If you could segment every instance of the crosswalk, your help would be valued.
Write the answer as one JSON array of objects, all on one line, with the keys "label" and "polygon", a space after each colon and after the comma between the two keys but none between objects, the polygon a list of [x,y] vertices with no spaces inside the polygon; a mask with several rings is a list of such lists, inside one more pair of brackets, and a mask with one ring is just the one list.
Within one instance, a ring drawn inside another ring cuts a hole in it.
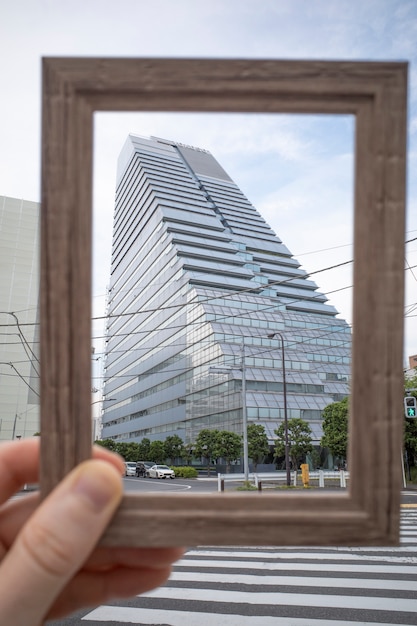
[{"label": "crosswalk", "polygon": [[163,587],[138,597],[128,603],[102,606],[86,614],[82,619],[83,624],[92,626],[101,622],[120,624],[187,626],[318,626],[386,626],[391,624],[409,626],[417,624],[417,507],[402,510],[401,543],[398,548],[255,548],[205,548],[189,550],[176,566],[168,583]]}]

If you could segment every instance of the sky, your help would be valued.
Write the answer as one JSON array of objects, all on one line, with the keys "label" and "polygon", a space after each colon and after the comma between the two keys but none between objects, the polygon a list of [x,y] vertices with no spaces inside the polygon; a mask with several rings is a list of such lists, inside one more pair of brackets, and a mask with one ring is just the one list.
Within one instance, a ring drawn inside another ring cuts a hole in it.
[{"label": "sky", "polygon": [[[91,0],[60,2],[53,0],[3,0],[0,10],[0,72],[2,79],[0,106],[0,195],[40,201],[41,58],[47,56],[316,59],[330,60],[405,61],[409,63],[408,154],[406,248],[406,284],[404,364],[417,352],[417,87],[417,0],[209,0]],[[212,153],[302,265],[343,318],[351,323],[352,259],[354,120],[349,116],[123,113],[95,114],[94,195],[94,261],[93,315],[100,318],[104,313],[105,292],[109,281],[109,266],[117,157],[129,133],[162,137],[208,150]],[[98,349],[104,325],[101,319],[93,325]],[[328,269],[343,264],[339,269]]]}]

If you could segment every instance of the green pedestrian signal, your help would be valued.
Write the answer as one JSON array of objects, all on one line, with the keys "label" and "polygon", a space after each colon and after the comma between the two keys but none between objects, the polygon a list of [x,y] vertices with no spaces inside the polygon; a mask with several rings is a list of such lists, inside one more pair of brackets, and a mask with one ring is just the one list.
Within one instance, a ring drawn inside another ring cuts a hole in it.
[{"label": "green pedestrian signal", "polygon": [[417,410],[417,401],[415,397],[413,396],[409,396],[404,398],[405,417],[412,418],[416,418],[417,414],[416,412]]}]

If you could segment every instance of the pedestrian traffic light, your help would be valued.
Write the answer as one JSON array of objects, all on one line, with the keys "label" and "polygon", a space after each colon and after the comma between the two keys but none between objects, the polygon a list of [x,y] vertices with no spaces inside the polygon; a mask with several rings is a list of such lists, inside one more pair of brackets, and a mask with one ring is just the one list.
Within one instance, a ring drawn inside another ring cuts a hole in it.
[{"label": "pedestrian traffic light", "polygon": [[413,396],[409,396],[404,398],[405,417],[412,418],[416,418],[417,401],[415,397]]}]

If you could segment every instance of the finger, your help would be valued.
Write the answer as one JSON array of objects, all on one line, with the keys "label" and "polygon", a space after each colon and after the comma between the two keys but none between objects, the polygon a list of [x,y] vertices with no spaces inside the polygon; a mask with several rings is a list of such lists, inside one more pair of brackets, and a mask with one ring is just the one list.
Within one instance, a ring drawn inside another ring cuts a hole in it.
[{"label": "finger", "polygon": [[[8,550],[23,526],[34,512],[40,501],[40,495],[38,491],[9,501],[4,504],[0,508],[0,538],[4,553]],[[2,556],[0,557],[1,562]]]},{"label": "finger", "polygon": [[121,475],[124,476],[125,472],[125,466],[124,461],[122,457],[116,453],[107,449],[102,446],[98,445],[93,445],[93,458],[103,460],[113,464],[115,468],[119,470]]},{"label": "finger", "polygon": [[114,547],[109,548],[103,547],[98,547],[85,564],[85,569],[91,571],[98,570],[110,567],[116,564],[123,566],[134,568],[145,568],[149,567],[156,568],[163,568],[169,566],[183,556],[184,552],[184,548],[170,547],[162,548],[158,547],[146,548],[142,547],[136,548]]},{"label": "finger", "polygon": [[[123,566],[133,568],[144,568],[148,567],[161,568],[167,567],[182,557],[185,549],[176,547],[155,547],[151,548],[141,547],[136,548],[126,547],[97,547],[84,565],[84,569],[91,571],[110,569],[115,566]],[[32,493],[23,497],[9,501],[0,508],[0,539],[6,549],[10,547],[20,530],[28,519],[35,511],[40,502],[39,493]]]},{"label": "finger", "polygon": [[127,598],[149,591],[165,583],[171,572],[171,566],[157,569],[148,568],[134,569],[127,567],[117,567],[108,571],[92,573],[88,572],[82,572],[70,583],[69,587],[59,596],[48,614],[46,619],[56,619],[74,612],[79,609],[99,605],[109,600]]},{"label": "finger", "polygon": [[[22,527],[39,503],[39,494],[30,493],[17,499],[5,502],[0,508],[0,540],[5,550],[10,547]],[[0,492],[3,488],[3,494],[6,499],[16,492],[16,483],[22,484],[37,480],[37,473],[39,442],[27,439],[30,445],[17,445],[18,451],[23,449],[26,455],[23,460],[30,463],[20,463],[16,474],[9,468],[19,455],[16,455],[16,445],[11,446],[12,456],[12,462],[6,455],[6,468],[2,474],[2,482],[0,486]],[[124,476],[124,462],[120,456],[99,446],[93,446],[93,457],[112,463],[120,474]],[[10,476],[10,470],[12,474],[8,490],[5,486]],[[20,471],[27,472],[23,477],[17,475]],[[0,444],[0,465],[2,458],[2,448]]]},{"label": "finger", "polygon": [[[66,477],[38,508],[23,528],[3,562],[1,567],[2,581],[2,594],[1,623],[23,624],[27,626],[41,622],[48,610],[67,583],[80,568],[93,549],[113,515],[123,495],[122,480],[115,466],[101,460],[91,460],[81,464]],[[21,589],[25,589],[25,604],[21,603]],[[15,622],[17,614],[21,622]]]},{"label": "finger", "polygon": [[[40,436],[11,442],[4,442],[0,444],[0,474],[1,478],[0,487],[0,504],[4,502],[23,487],[23,485],[30,483],[37,483],[39,474],[39,458]],[[124,463],[122,458],[118,455],[96,444],[93,448],[93,457],[107,461],[113,464],[123,476],[124,473]]]},{"label": "finger", "polygon": [[38,481],[39,437],[33,437],[33,438],[10,442],[4,442],[0,444],[0,474],[1,478],[0,487],[0,503],[5,501],[25,484]]},{"label": "finger", "polygon": [[[60,595],[54,604],[48,618],[53,619],[63,616],[80,608],[100,604],[111,598],[123,598],[143,593],[162,584],[167,579],[172,564],[183,556],[184,548],[145,548],[103,547],[96,548],[90,558],[84,566],[83,571],[74,578]],[[5,551],[0,547],[0,561],[23,525],[39,503],[39,493],[5,503],[0,514],[0,535],[6,547]],[[0,608],[0,621],[2,613]]]}]

